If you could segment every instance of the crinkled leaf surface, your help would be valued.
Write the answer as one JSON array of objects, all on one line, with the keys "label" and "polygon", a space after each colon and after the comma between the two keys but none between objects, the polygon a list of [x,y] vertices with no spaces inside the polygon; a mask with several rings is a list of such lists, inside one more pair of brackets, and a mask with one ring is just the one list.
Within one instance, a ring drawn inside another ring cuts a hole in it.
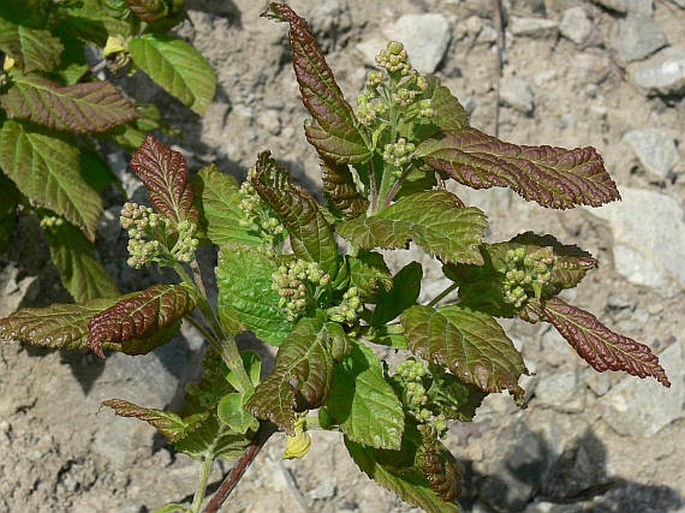
[{"label": "crinkled leaf surface", "polygon": [[215,244],[221,247],[230,244],[241,244],[257,246],[262,244],[260,237],[251,233],[244,227],[240,226],[240,221],[246,217],[239,206],[240,202],[239,187],[233,177],[220,171],[213,163],[199,170],[198,176],[201,181],[201,192],[196,190],[201,196],[204,214],[207,221],[207,236]]},{"label": "crinkled leaf surface", "polygon": [[652,353],[649,347],[634,340],[611,330],[600,322],[593,314],[569,304],[558,298],[552,298],[545,301],[540,313],[543,318],[555,326],[562,336],[569,342],[579,355],[598,371],[613,370],[617,371],[622,370],[641,378],[652,376],[665,386],[670,387],[670,382],[664,370],[659,363],[658,357]]},{"label": "crinkled leaf surface", "polygon": [[387,290],[391,288],[393,283],[391,274],[382,255],[374,252],[365,252],[354,257],[350,256],[346,257],[349,269],[349,277],[351,286],[358,288],[364,298],[373,298],[383,289]]},{"label": "crinkled leaf surface", "polygon": [[517,398],[522,397],[523,391],[518,384],[519,376],[527,372],[522,357],[496,320],[489,315],[455,305],[446,306],[436,310],[430,307],[418,305],[405,310],[401,317],[410,350],[427,360],[447,368],[464,382],[475,385],[487,392],[498,392],[507,389]]},{"label": "crinkled leaf surface", "polygon": [[113,34],[128,36],[132,35],[133,25],[130,19],[123,19],[116,10],[109,6],[107,2],[100,0],[79,0],[75,2],[63,2],[63,8],[68,14],[64,22],[74,34],[86,40],[95,43],[99,48],[104,48],[108,35]]},{"label": "crinkled leaf surface", "polygon": [[318,309],[313,316],[300,319],[289,336],[284,340],[277,354],[272,374],[257,387],[254,394],[247,403],[247,409],[257,418],[270,420],[282,428],[291,436],[295,433],[296,412],[304,411],[318,407],[325,403],[332,387],[336,364],[350,351],[350,344],[345,333],[340,325],[326,321],[326,313]]},{"label": "crinkled leaf surface", "polygon": [[94,240],[99,218],[103,208],[102,201],[97,193],[82,178],[79,171],[79,152],[77,148],[60,139],[14,121],[6,121],[0,130],[0,166],[15,183],[21,192],[33,201],[35,205],[45,207],[63,216],[71,223],[81,228],[90,240]]},{"label": "crinkled leaf surface", "polygon": [[216,75],[199,51],[184,41],[164,34],[145,34],[131,40],[128,47],[133,62],[163,88],[197,113],[202,115],[213,98],[216,90]]},{"label": "crinkled leaf surface", "polygon": [[6,94],[0,96],[0,104],[6,111],[10,119],[25,119],[58,130],[80,133],[102,132],[136,119],[139,115],[134,105],[123,94],[120,90],[108,81],[85,82],[63,87],[40,75],[12,73],[13,82]]},{"label": "crinkled leaf surface", "polygon": [[123,345],[130,340],[148,338],[168,328],[178,326],[179,321],[195,307],[196,299],[193,291],[184,285],[154,285],[146,290],[130,295],[92,318],[89,323],[87,342],[88,346],[97,354],[103,358],[103,344]]},{"label": "crinkled leaf surface", "polygon": [[366,160],[371,154],[366,144],[364,131],[355,118],[352,108],[345,100],[342,92],[336,83],[332,71],[326,62],[324,55],[305,20],[300,17],[286,4],[272,2],[263,16],[281,21],[287,21],[290,26],[289,38],[293,53],[293,65],[304,103],[314,120],[305,129],[308,141],[315,147],[322,158],[338,162],[352,163]]},{"label": "crinkled leaf surface", "polygon": [[447,87],[441,85],[438,79],[432,76],[428,78],[429,84],[429,89],[432,93],[431,98],[431,107],[435,113],[431,120],[433,124],[437,125],[440,129],[448,131],[456,131],[468,127],[468,115],[465,109]]},{"label": "crinkled leaf surface", "polygon": [[200,419],[194,418],[185,419],[174,413],[154,408],[141,407],[129,401],[117,399],[102,401],[102,405],[111,408],[117,416],[136,418],[149,424],[154,427],[172,443],[178,439],[185,437],[190,432],[198,428]]},{"label": "crinkled leaf surface", "polygon": [[460,182],[476,189],[489,188],[495,186],[509,186],[524,198],[538,202],[542,206],[562,209],[571,208],[580,204],[598,206],[620,198],[616,185],[605,170],[601,156],[591,147],[569,149],[546,146],[521,146],[505,142],[471,128],[444,133],[440,138],[427,140],[419,146],[418,151],[432,167]]},{"label": "crinkled leaf surface", "polygon": [[339,164],[322,158],[320,165],[322,170],[323,190],[326,197],[336,210],[343,214],[348,219],[360,216],[366,212],[369,203],[367,199],[360,194],[354,182],[353,176],[347,164]]},{"label": "crinkled leaf surface", "polygon": [[421,264],[415,261],[409,263],[394,276],[392,287],[388,290],[382,290],[378,295],[376,307],[373,313],[370,324],[373,326],[380,326],[392,320],[400,314],[407,308],[415,304],[420,292],[423,275],[423,270]]},{"label": "crinkled leaf surface", "polygon": [[130,9],[137,17],[146,22],[151,24],[165,17],[169,12],[169,8],[164,0],[126,0]]},{"label": "crinkled leaf surface", "polygon": [[133,154],[130,165],[147,188],[150,200],[159,213],[176,223],[186,220],[194,221],[198,215],[193,203],[193,191],[188,181],[187,164],[185,159],[179,152],[172,150],[170,146],[158,141],[152,136],[148,135],[138,151]]},{"label": "crinkled leaf surface", "polygon": [[0,49],[16,61],[17,65],[26,72],[37,71],[50,72],[60,65],[60,55],[64,49],[62,42],[48,31],[29,28],[25,26],[12,23],[0,16]]},{"label": "crinkled leaf surface", "polygon": [[402,198],[395,203],[371,216],[363,217],[337,224],[338,233],[359,246],[369,249],[376,247],[389,248],[402,248],[411,239],[429,253],[446,261],[481,264],[482,260],[478,247],[487,224],[487,218],[482,211],[474,207],[461,208],[461,201],[446,190],[437,190],[418,193]]},{"label": "crinkled leaf surface", "polygon": [[115,297],[119,295],[118,288],[97,257],[93,244],[77,229],[67,222],[44,231],[53,261],[59,270],[62,283],[79,304],[100,297]]},{"label": "crinkled leaf surface", "polygon": [[328,414],[350,440],[364,445],[382,449],[400,449],[402,444],[402,436],[404,429],[404,420],[403,407],[390,384],[385,380],[379,360],[369,348],[362,344],[353,344],[350,354],[342,359],[336,368],[333,387],[325,407]]},{"label": "crinkled leaf surface", "polygon": [[280,298],[278,292],[272,289],[272,277],[278,268],[275,260],[254,248],[235,245],[223,247],[220,252],[216,275],[219,292],[217,303],[220,319],[226,328],[237,333],[246,329],[252,330],[259,339],[277,345],[292,331],[292,324],[287,318],[283,310],[278,306]]},{"label": "crinkled leaf surface", "polygon": [[258,157],[255,174],[252,179],[255,189],[261,198],[275,210],[288,231],[293,251],[298,258],[319,264],[322,270],[332,277],[336,276],[340,258],[332,227],[321,212],[318,202],[308,191],[291,183],[289,173],[272,158],[269,152],[262,152]]}]

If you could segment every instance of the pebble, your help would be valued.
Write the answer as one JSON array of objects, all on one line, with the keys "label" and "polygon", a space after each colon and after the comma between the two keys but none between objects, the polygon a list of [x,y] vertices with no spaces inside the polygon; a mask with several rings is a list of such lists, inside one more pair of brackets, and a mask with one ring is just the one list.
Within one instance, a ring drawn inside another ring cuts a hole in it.
[{"label": "pebble", "polygon": [[604,413],[603,417],[612,428],[621,435],[649,438],[657,434],[661,429],[684,416],[685,396],[685,361],[681,342],[675,342],[659,355],[660,363],[664,368],[672,384],[671,388],[666,388],[652,378],[643,380],[630,376],[624,379],[610,390],[600,401]]},{"label": "pebble", "polygon": [[334,477],[317,486],[308,492],[307,495],[313,499],[318,500],[322,500],[329,499],[335,496],[337,492],[337,482]]},{"label": "pebble", "polygon": [[596,28],[594,24],[588,16],[584,7],[578,6],[566,10],[563,14],[561,22],[559,26],[560,31],[563,36],[577,44],[582,44],[589,40]]},{"label": "pebble", "polygon": [[624,19],[619,21],[618,28],[618,32],[612,43],[612,47],[616,50],[618,58],[623,62],[627,63],[643,59],[647,57],[668,44],[668,40],[652,17],[642,14],[631,14]]},{"label": "pebble", "polygon": [[540,406],[545,407],[551,407],[559,411],[571,413],[584,411],[585,403],[584,385],[579,378],[579,374],[574,370],[563,372],[557,372],[545,375],[540,378],[535,389],[535,397],[534,401]]},{"label": "pebble", "polygon": [[669,178],[674,174],[680,163],[681,159],[676,146],[675,141],[668,131],[657,128],[645,128],[643,129],[633,130],[625,134],[624,139],[630,146],[638,159],[645,170],[656,178],[662,180]]},{"label": "pebble", "polygon": [[509,21],[508,28],[514,36],[527,36],[537,38],[555,37],[558,31],[558,23],[554,20],[542,18],[520,17],[512,16]]},{"label": "pebble", "polygon": [[418,15],[409,14],[401,16],[395,23],[384,30],[384,34],[390,39],[403,42],[410,59],[415,68],[422,73],[432,73],[436,71],[445,54],[451,38],[451,31],[450,24],[447,18],[441,14],[431,13]]},{"label": "pebble", "polygon": [[503,104],[511,107],[523,113],[528,114],[532,113],[534,109],[534,91],[531,85],[526,81],[518,77],[510,76],[503,79],[500,94],[500,98]]},{"label": "pebble", "polygon": [[644,61],[628,64],[628,73],[631,81],[637,86],[646,90],[648,94],[669,95],[681,95],[685,93],[685,47],[667,47]]},{"label": "pebble", "polygon": [[631,14],[643,14],[649,16],[653,14],[654,9],[653,0],[625,0],[626,8],[627,12]]},{"label": "pebble", "polygon": [[608,222],[612,231],[614,243],[613,252],[615,270],[632,283],[656,288],[668,297],[672,297],[685,288],[685,268],[682,264],[685,259],[685,210],[681,201],[668,195],[644,189],[621,188],[622,201],[609,204],[597,209],[587,210],[592,214]]}]

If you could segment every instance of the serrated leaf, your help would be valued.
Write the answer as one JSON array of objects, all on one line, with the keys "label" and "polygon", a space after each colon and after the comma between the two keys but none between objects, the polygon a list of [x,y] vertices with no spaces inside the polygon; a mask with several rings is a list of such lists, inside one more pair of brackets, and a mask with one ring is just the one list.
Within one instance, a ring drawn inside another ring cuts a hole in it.
[{"label": "serrated leaf", "polygon": [[209,66],[200,52],[189,44],[179,39],[163,34],[145,34],[131,40],[128,47],[133,62],[137,66],[165,90],[189,107],[198,114],[202,115],[213,98],[216,90],[216,76],[214,72]]},{"label": "serrated leaf", "polygon": [[217,302],[219,316],[225,327],[236,333],[248,329],[252,330],[258,338],[277,346],[292,331],[292,325],[279,305],[280,295],[272,287],[272,277],[278,268],[273,259],[253,248],[245,246],[225,246],[220,250],[216,276],[219,292]]},{"label": "serrated leaf", "polygon": [[126,0],[129,7],[134,14],[143,21],[151,24],[167,16],[169,12],[169,8],[167,4],[164,0]]},{"label": "serrated leaf", "polygon": [[70,86],[62,86],[46,78],[33,74],[12,73],[12,85],[4,95],[0,96],[0,104],[6,111],[9,119],[25,119],[57,130],[84,133],[102,132],[136,119],[139,115],[134,105],[123,94],[119,89],[109,82],[103,81],[78,83]]},{"label": "serrated leaf", "polygon": [[119,296],[118,288],[97,257],[93,244],[77,229],[67,222],[59,226],[44,230],[54,265],[59,269],[61,282],[79,304],[100,297],[114,297]]},{"label": "serrated leaf", "polygon": [[362,297],[367,298],[375,298],[381,289],[388,290],[392,287],[392,277],[383,257],[381,254],[373,252],[365,252],[353,257],[348,255],[347,260],[349,271],[349,281],[350,285],[359,289]]},{"label": "serrated leaf", "polygon": [[100,48],[104,48],[108,35],[113,34],[124,36],[131,36],[133,28],[131,19],[127,20],[117,16],[118,12],[109,6],[109,2],[98,0],[80,0],[76,2],[67,2],[63,4],[63,8],[68,14],[64,21],[65,25],[69,27],[70,31],[79,37],[94,43]]},{"label": "serrated leaf", "polygon": [[154,408],[141,407],[129,401],[118,399],[112,399],[101,402],[101,404],[112,409],[117,416],[123,417],[136,418],[145,422],[155,428],[171,442],[184,437],[190,432],[198,428],[200,423],[200,419],[196,418],[185,419],[174,413]]},{"label": "serrated leaf", "polygon": [[242,455],[251,441],[245,434],[232,432],[228,427],[219,422],[214,413],[205,418],[198,428],[189,433],[186,437],[176,440],[173,444],[177,450],[195,458],[221,458],[229,461]]},{"label": "serrated leaf", "polygon": [[288,171],[277,163],[268,152],[262,152],[258,157],[255,174],[252,178],[252,182],[259,196],[274,209],[288,231],[293,251],[298,258],[319,264],[322,270],[332,277],[336,276],[340,259],[332,227],[321,212],[317,201],[308,191],[291,183]]},{"label": "serrated leaf", "polygon": [[[414,461],[415,455],[405,448],[398,456],[388,454],[395,451],[381,451],[356,443],[345,437],[344,442],[349,454],[362,471],[370,478],[383,487],[396,493],[405,501],[421,508],[428,513],[461,513],[461,509],[455,501],[444,501],[432,487],[423,470],[417,468]],[[417,448],[413,447],[411,452],[416,453]]]},{"label": "serrated leaf", "polygon": [[358,191],[352,174],[347,164],[338,164],[334,162],[322,159],[320,165],[322,170],[323,190],[325,196],[335,209],[341,213],[348,219],[357,217],[365,213],[369,204],[368,200]]},{"label": "serrated leaf", "polygon": [[404,417],[402,405],[390,384],[385,380],[380,362],[371,350],[362,344],[353,344],[351,352],[337,365],[332,389],[325,407],[333,422],[339,425],[344,434],[352,441],[376,448],[400,450],[402,443],[402,436],[404,429]]},{"label": "serrated leaf", "polygon": [[170,146],[160,142],[152,136],[148,135],[138,151],[133,154],[130,164],[132,168],[147,188],[150,201],[159,213],[176,223],[188,220],[192,222],[197,219],[197,212],[193,204],[193,191],[188,181],[187,164],[185,159],[179,152],[172,150]]},{"label": "serrated leaf", "polygon": [[464,382],[475,385],[487,392],[499,392],[507,389],[517,398],[522,397],[523,391],[518,384],[519,376],[527,372],[521,356],[496,320],[489,315],[455,305],[446,306],[436,310],[431,307],[418,305],[404,311],[401,318],[410,350],[427,360],[447,368]]},{"label": "serrated leaf", "polygon": [[97,193],[86,184],[79,172],[79,152],[77,148],[58,138],[25,126],[15,121],[6,121],[0,130],[0,166],[15,183],[21,192],[29,198],[35,205],[45,207],[63,216],[68,221],[81,228],[90,240],[94,240],[99,218],[103,209],[102,201]]},{"label": "serrated leaf", "polygon": [[118,178],[114,173],[109,166],[100,156],[100,155],[90,148],[81,148],[80,159],[80,163],[81,175],[88,185],[95,190],[101,192],[109,185],[115,183],[120,183]]},{"label": "serrated leaf", "polygon": [[381,291],[378,296],[376,307],[371,318],[370,324],[377,327],[391,321],[406,309],[415,304],[420,292],[423,275],[423,270],[421,264],[415,261],[409,263],[394,276],[392,281],[393,283],[391,289]]},{"label": "serrated leaf", "polygon": [[262,241],[260,237],[249,232],[247,228],[240,225],[240,221],[245,219],[245,215],[239,206],[240,202],[239,189],[235,179],[231,176],[220,171],[215,164],[211,164],[201,169],[197,175],[201,183],[201,190],[195,190],[201,197],[204,214],[207,221],[207,237],[215,244],[220,247],[230,244],[243,244],[253,246],[262,246]]},{"label": "serrated leaf", "polygon": [[455,131],[460,130],[469,126],[468,119],[468,115],[465,109],[447,87],[443,86],[435,76],[429,76],[428,80],[431,103],[431,107],[435,112],[430,121],[441,129],[447,131]]},{"label": "serrated leaf", "polygon": [[403,248],[411,239],[429,253],[446,261],[481,264],[482,260],[478,247],[488,222],[483,212],[474,207],[462,208],[460,200],[447,191],[438,190],[418,193],[402,198],[392,205],[379,211],[375,215],[355,219],[337,224],[337,230],[339,234],[363,248],[369,249],[377,247],[388,248]]},{"label": "serrated leaf", "polygon": [[272,2],[262,16],[279,21],[287,21],[290,27],[289,38],[293,53],[293,64],[303,101],[313,118],[312,123],[305,127],[306,137],[322,158],[340,163],[352,163],[366,160],[372,154],[366,143],[366,133],[354,116],[352,108],[345,100],[342,92],[335,81],[332,71],[326,62],[324,55],[305,20],[299,16],[286,4]]},{"label": "serrated leaf", "polygon": [[35,71],[50,72],[60,65],[60,56],[64,48],[60,39],[54,36],[48,31],[29,28],[25,26],[13,23],[0,17],[0,49],[13,58],[18,66],[26,72]]},{"label": "serrated leaf", "polygon": [[538,312],[543,318],[555,326],[561,335],[567,340],[580,356],[599,372],[608,370],[625,371],[632,375],[642,378],[650,376],[655,378],[666,387],[670,388],[671,384],[657,356],[652,353],[649,347],[621,334],[614,332],[599,321],[593,314],[569,304],[558,298],[553,298],[546,300]]},{"label": "serrated leaf", "polygon": [[233,431],[237,433],[245,433],[248,429],[252,429],[256,431],[259,425],[258,421],[244,409],[246,401],[244,393],[233,392],[225,395],[219,402],[217,408],[217,414],[220,421],[228,426]]},{"label": "serrated leaf", "polygon": [[427,140],[418,147],[417,151],[432,167],[465,185],[478,189],[489,188],[495,186],[509,186],[525,199],[535,201],[543,206],[561,209],[571,208],[579,204],[598,206],[620,198],[616,185],[605,170],[601,156],[591,147],[569,149],[546,146],[521,146],[505,142],[472,128],[444,133],[440,138]]},{"label": "serrated leaf", "polygon": [[272,374],[257,387],[254,394],[247,403],[247,409],[257,418],[270,420],[282,428],[292,437],[295,433],[296,413],[319,407],[326,401],[332,387],[336,365],[350,350],[350,343],[341,326],[327,321],[326,313],[318,309],[313,316],[300,319],[290,334],[283,342],[277,354]]},{"label": "serrated leaf", "polygon": [[104,357],[103,344],[124,345],[128,341],[135,339],[146,339],[166,329],[177,325],[184,316],[194,309],[197,301],[193,292],[187,287],[183,285],[155,285],[143,291],[130,295],[92,318],[89,322],[87,344],[99,356]]}]

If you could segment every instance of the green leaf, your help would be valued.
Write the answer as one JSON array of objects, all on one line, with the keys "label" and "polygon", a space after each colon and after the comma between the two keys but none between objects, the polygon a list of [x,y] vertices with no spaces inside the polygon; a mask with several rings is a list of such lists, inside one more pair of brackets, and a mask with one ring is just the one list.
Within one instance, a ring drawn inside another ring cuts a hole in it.
[{"label": "green leaf", "polygon": [[410,239],[429,253],[445,261],[481,264],[482,260],[478,247],[488,222],[483,212],[474,207],[462,208],[459,200],[449,192],[443,190],[420,192],[406,197],[368,217],[355,219],[337,224],[337,231],[342,236],[363,248],[369,249],[377,247],[388,248],[403,248]]},{"label": "green leaf", "polygon": [[251,429],[255,432],[259,425],[258,421],[244,409],[246,402],[245,394],[236,392],[232,392],[224,396],[218,404],[217,411],[218,417],[221,422],[229,427],[231,431],[238,433],[244,433]]},{"label": "green leaf", "polygon": [[234,332],[250,329],[262,340],[277,345],[292,331],[292,325],[279,305],[280,296],[272,287],[272,275],[277,271],[277,266],[273,259],[255,249],[244,246],[225,246],[220,251],[216,274],[219,291],[217,303],[220,319],[227,328],[232,327]]},{"label": "green leaf", "polygon": [[26,72],[37,71],[50,72],[60,65],[60,56],[64,48],[59,38],[55,37],[48,31],[32,29],[24,26],[14,24],[0,17],[0,49],[16,61],[17,66]]},{"label": "green leaf", "polygon": [[100,156],[100,155],[90,148],[81,148],[80,159],[80,163],[81,175],[88,185],[97,191],[101,192],[109,185],[115,183],[119,183],[119,180],[108,165]]},{"label": "green leaf", "polygon": [[170,146],[160,142],[152,136],[148,135],[138,151],[133,154],[130,164],[132,168],[147,188],[149,199],[159,213],[175,223],[179,223],[186,220],[193,222],[197,220],[197,211],[193,204],[193,191],[188,181],[187,162],[180,152],[172,150]]},{"label": "green leaf", "polygon": [[198,178],[201,189],[196,191],[201,197],[204,214],[207,221],[207,236],[215,244],[220,247],[231,244],[243,244],[256,247],[261,246],[262,242],[260,237],[249,232],[247,228],[241,226],[240,221],[245,219],[245,215],[239,206],[240,202],[239,189],[235,179],[231,176],[220,171],[215,164],[210,164],[199,171]]},{"label": "green leaf", "polygon": [[134,106],[117,87],[107,81],[87,82],[66,86],[62,86],[46,78],[33,74],[12,73],[12,85],[4,95],[0,96],[0,104],[6,111],[10,119],[25,119],[58,130],[80,133],[101,132],[136,119],[139,115]]},{"label": "green leaf", "polygon": [[489,188],[495,186],[508,186],[526,199],[538,202],[542,206],[562,209],[571,208],[579,204],[598,206],[620,198],[616,185],[605,170],[601,156],[591,147],[569,149],[546,146],[520,146],[505,142],[472,128],[464,128],[457,131],[446,132],[439,138],[427,140],[417,148],[418,154],[426,158],[429,165],[465,185],[478,189]]},{"label": "green leaf", "polygon": [[194,309],[197,301],[194,292],[184,285],[154,285],[146,290],[130,295],[92,318],[89,322],[87,344],[99,356],[104,357],[103,344],[108,343],[115,346],[124,346],[129,340],[150,338],[168,328],[175,328],[183,317]]},{"label": "green leaf", "polygon": [[306,137],[323,159],[341,163],[351,163],[365,161],[372,155],[366,141],[367,136],[365,131],[357,121],[353,113],[352,107],[345,100],[342,92],[336,83],[332,71],[326,62],[324,55],[305,20],[300,17],[286,4],[272,2],[262,16],[279,21],[286,21],[290,24],[289,38],[293,53],[293,64],[303,101],[313,118],[313,122],[305,127]]},{"label": "green leaf", "polygon": [[97,257],[93,244],[77,229],[67,222],[60,225],[44,230],[53,261],[60,273],[61,280],[63,284],[77,302],[82,303],[100,297],[114,297],[119,296],[118,288]]},{"label": "green leaf", "polygon": [[580,356],[599,372],[610,370],[618,371],[622,370],[641,378],[651,376],[655,378],[666,387],[670,388],[671,384],[657,356],[653,354],[649,347],[621,334],[614,332],[599,321],[593,314],[569,304],[558,298],[551,298],[544,302],[542,308],[538,308],[537,312],[546,320],[556,327],[561,335],[567,340]]},{"label": "green leaf", "polygon": [[319,264],[322,270],[332,277],[336,276],[340,262],[340,258],[332,227],[321,212],[318,202],[308,191],[291,183],[288,171],[277,163],[268,152],[262,152],[258,157],[255,174],[252,179],[255,189],[261,198],[274,209],[289,232],[293,251],[298,258]]},{"label": "green leaf", "polygon": [[381,326],[392,320],[400,314],[406,309],[415,304],[420,292],[423,275],[423,270],[421,264],[415,261],[408,264],[393,277],[393,284],[389,291],[384,290],[379,293],[376,306],[372,316],[370,324],[373,326]]},{"label": "green leaf", "polygon": [[362,471],[381,486],[396,493],[405,501],[421,508],[428,513],[460,513],[461,509],[454,500],[446,501],[434,490],[425,472],[415,461],[417,449],[413,441],[406,441],[402,452],[379,450],[356,443],[345,436],[344,442],[349,454]]},{"label": "green leaf", "polygon": [[447,87],[443,86],[437,78],[433,76],[428,77],[429,90],[431,101],[431,107],[435,112],[430,121],[442,130],[449,131],[457,131],[469,126],[467,113],[456,97],[452,95],[451,91]]},{"label": "green leaf", "polygon": [[11,241],[14,228],[16,224],[16,209],[21,200],[21,196],[13,182],[3,174],[0,169],[0,190],[3,194],[0,194],[0,253],[4,252]]},{"label": "green leaf", "polygon": [[89,68],[85,53],[85,46],[82,40],[70,33],[65,25],[60,25],[54,31],[64,45],[64,49],[61,55],[61,63],[59,67],[47,75],[61,85],[68,86],[73,85],[77,83],[89,72]]},{"label": "green leaf", "polygon": [[326,401],[331,390],[335,372],[335,366],[350,350],[350,343],[341,326],[335,323],[327,322],[325,312],[318,310],[313,317],[303,318],[299,320],[288,337],[283,341],[277,354],[272,374],[257,387],[254,394],[247,403],[247,409],[257,418],[270,420],[285,430],[287,434],[294,436],[296,413],[319,407]]},{"label": "green leaf", "polygon": [[521,356],[496,320],[489,315],[455,305],[446,306],[436,310],[431,307],[418,305],[405,310],[401,317],[410,350],[425,359],[448,369],[466,383],[475,385],[487,392],[497,392],[507,389],[518,399],[522,398],[523,391],[518,384],[519,376],[527,372]]},{"label": "green leaf", "polygon": [[97,193],[87,185],[80,175],[79,168],[79,152],[77,148],[60,139],[13,121],[6,121],[0,130],[0,167],[15,183],[20,191],[30,199],[34,205],[45,207],[63,216],[68,221],[81,228],[90,240],[94,240],[99,218],[103,209],[102,201]]},{"label": "green leaf", "polygon": [[369,204],[368,200],[359,192],[356,185],[352,174],[347,164],[339,164],[322,158],[320,162],[322,172],[323,190],[324,194],[328,201],[336,210],[344,215],[348,219],[357,217],[365,213]]},{"label": "green leaf", "polygon": [[373,252],[365,252],[355,257],[350,256],[346,257],[349,269],[349,277],[350,285],[359,289],[363,298],[375,298],[382,289],[387,290],[392,287],[392,277],[383,257],[381,254]]},{"label": "green leaf", "polygon": [[214,72],[209,66],[200,52],[186,42],[170,36],[161,34],[145,34],[130,41],[128,48],[134,64],[147,74],[164,89],[198,114],[202,115],[213,98],[216,90],[216,76]]},{"label": "green leaf", "polygon": [[200,423],[200,419],[196,418],[185,419],[174,413],[158,409],[142,407],[128,401],[119,399],[102,401],[102,405],[111,408],[117,416],[135,418],[141,420],[154,427],[172,443],[177,440],[186,436],[190,432],[198,428]]},{"label": "green leaf", "polygon": [[99,48],[104,48],[108,35],[115,35],[128,36],[132,35],[133,27],[130,19],[126,20],[117,16],[118,12],[109,6],[108,2],[100,0],[80,0],[72,2],[65,2],[63,7],[68,14],[64,22],[73,34],[88,41],[95,43]]},{"label": "green leaf", "polygon": [[404,417],[402,405],[390,384],[385,380],[382,368],[378,359],[370,349],[364,345],[355,343],[350,353],[337,365],[332,389],[325,408],[335,424],[339,425],[346,436],[352,441],[376,448],[400,450],[402,443],[402,436],[404,429]]}]

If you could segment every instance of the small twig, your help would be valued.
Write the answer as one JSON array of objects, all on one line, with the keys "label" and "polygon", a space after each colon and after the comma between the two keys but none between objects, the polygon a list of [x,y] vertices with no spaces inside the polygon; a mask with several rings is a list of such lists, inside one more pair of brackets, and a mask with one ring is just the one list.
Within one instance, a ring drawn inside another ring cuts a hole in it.
[{"label": "small twig", "polygon": [[503,54],[505,46],[505,38],[502,11],[502,5],[501,0],[493,0],[494,18],[495,28],[497,33],[496,48],[495,92],[494,130],[492,131],[497,138],[499,133],[500,99],[500,81],[503,69]]},{"label": "small twig", "polygon": [[242,477],[245,472],[267,441],[277,430],[277,426],[270,422],[266,421],[262,422],[253,440],[225,477],[213,497],[204,509],[204,513],[217,513],[221,508]]}]

